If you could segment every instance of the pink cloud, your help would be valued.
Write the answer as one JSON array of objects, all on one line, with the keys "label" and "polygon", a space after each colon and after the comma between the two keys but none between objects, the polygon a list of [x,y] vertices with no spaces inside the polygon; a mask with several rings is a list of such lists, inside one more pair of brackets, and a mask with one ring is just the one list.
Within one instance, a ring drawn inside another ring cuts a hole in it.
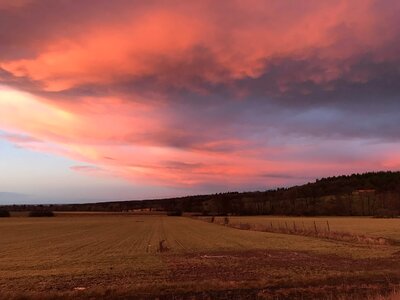
[{"label": "pink cloud", "polygon": [[[33,57],[8,60],[0,63],[0,67],[16,76],[28,77],[43,84],[46,90],[62,90],[85,84],[111,84],[124,78],[155,76],[161,81],[166,81],[190,87],[194,76],[211,83],[227,82],[245,77],[258,78],[268,66],[268,61],[273,58],[289,56],[300,59],[315,49],[324,49],[317,53],[322,62],[321,71],[296,75],[305,77],[296,80],[311,80],[317,83],[330,81],[346,74],[346,68],[340,64],[369,48],[373,50],[387,45],[397,38],[391,28],[381,22],[387,12],[374,9],[378,2],[370,1],[313,1],[296,5],[292,2],[254,1],[249,2],[239,1],[231,2],[229,6],[213,2],[170,3],[172,5],[140,5],[129,7],[115,5],[117,9],[125,11],[118,21],[112,19],[103,21],[97,14],[91,15],[88,10],[88,19],[82,21],[82,28],[72,36],[63,36],[61,29],[57,38],[44,39],[36,50],[38,54]],[[375,55],[375,59],[381,59],[385,52],[381,51]],[[359,80],[365,75],[359,74],[353,80]],[[223,13],[224,6],[228,12]]]},{"label": "pink cloud", "polygon": [[76,172],[79,172],[87,175],[96,176],[110,176],[110,174],[104,169],[96,166],[86,165],[74,165],[76,166],[71,166],[70,169]]},{"label": "pink cloud", "polygon": [[[105,173],[131,181],[176,186],[206,185],[212,183],[232,186],[270,183],[278,186],[290,180],[327,175],[334,170],[344,173],[397,163],[380,164],[381,160],[353,159],[351,163],[334,157],[317,160],[315,155],[322,146],[310,139],[313,147],[307,147],[291,137],[274,145],[274,127],[282,127],[283,132],[305,132],[305,124],[287,126],[301,113],[291,112],[287,118],[285,107],[275,114],[265,103],[284,106],[286,100],[293,106],[325,106],[324,92],[334,92],[342,80],[346,83],[344,91],[353,86],[363,86],[375,79],[380,63],[392,64],[398,60],[398,26],[392,12],[400,10],[396,2],[389,7],[372,0],[340,1],[204,1],[139,3],[120,1],[110,4],[99,2],[100,10],[84,1],[68,5],[72,9],[54,19],[54,12],[64,3],[48,2],[50,12],[41,11],[37,1],[31,0],[11,6],[1,0],[2,18],[11,24],[19,20],[14,33],[0,32],[0,80],[11,87],[0,89],[0,129],[25,135],[4,135],[0,137],[16,144],[69,157],[85,163],[70,169],[89,174]],[[345,103],[349,93],[342,93],[338,97]],[[311,102],[313,94],[323,94],[316,102]],[[367,51],[367,67],[362,64]],[[103,5],[111,10],[106,14]],[[304,150],[311,154],[304,157]]]},{"label": "pink cloud", "polygon": [[40,140],[37,139],[33,137],[25,135],[10,133],[2,133],[4,134],[0,134],[0,139],[3,139],[8,141],[12,143],[18,144],[33,143],[40,143]]}]

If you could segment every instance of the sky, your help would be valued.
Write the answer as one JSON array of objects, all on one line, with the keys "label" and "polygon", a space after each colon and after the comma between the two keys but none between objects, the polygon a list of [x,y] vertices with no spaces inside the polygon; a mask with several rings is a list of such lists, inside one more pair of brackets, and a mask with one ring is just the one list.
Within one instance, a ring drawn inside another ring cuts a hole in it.
[{"label": "sky", "polygon": [[228,0],[174,1],[97,0],[95,6],[92,0],[0,0],[0,203],[58,203],[155,198],[232,191],[262,190],[305,183],[322,177],[371,171],[400,170],[400,2],[395,0],[304,0]]}]

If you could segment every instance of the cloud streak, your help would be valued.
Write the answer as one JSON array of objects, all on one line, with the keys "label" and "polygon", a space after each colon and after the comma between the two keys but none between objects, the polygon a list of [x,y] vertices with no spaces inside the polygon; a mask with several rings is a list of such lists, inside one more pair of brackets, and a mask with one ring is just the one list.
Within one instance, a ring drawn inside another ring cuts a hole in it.
[{"label": "cloud streak", "polygon": [[395,153],[399,147],[398,127],[400,64],[399,4],[394,1],[359,0],[353,1],[304,1],[298,4],[291,1],[133,1],[117,0],[112,2],[100,0],[94,7],[90,1],[69,1],[31,0],[14,2],[0,0],[0,129],[11,133],[0,137],[19,145],[42,142],[35,150],[52,152],[84,162],[73,170],[90,174],[105,169],[107,174],[135,182],[166,186],[206,187],[213,183],[226,188],[245,188],[293,184],[305,179],[327,175],[399,167]]}]

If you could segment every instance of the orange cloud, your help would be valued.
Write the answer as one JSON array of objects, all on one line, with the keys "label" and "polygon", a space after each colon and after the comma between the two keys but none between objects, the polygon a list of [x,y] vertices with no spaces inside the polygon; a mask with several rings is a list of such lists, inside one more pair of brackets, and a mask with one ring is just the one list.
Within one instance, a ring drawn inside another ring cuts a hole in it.
[{"label": "orange cloud", "polygon": [[[213,182],[232,184],[250,180],[260,181],[259,174],[266,171],[291,171],[303,168],[304,164],[273,162],[254,156],[254,149],[244,149],[227,155],[224,149],[217,149],[223,142],[199,144],[185,148],[177,148],[159,143],[159,138],[151,139],[141,138],[146,133],[151,136],[151,130],[156,132],[167,123],[149,107],[142,107],[134,103],[110,99],[86,99],[81,102],[61,108],[47,103],[32,95],[8,89],[2,88],[0,92],[0,127],[6,130],[12,131],[17,129],[36,139],[12,139],[17,144],[38,151],[49,151],[95,165],[101,173],[119,177],[134,181],[143,181],[167,185],[195,185]],[[242,141],[228,141],[227,147],[231,147],[232,143],[243,145]],[[40,144],[39,140],[56,145],[52,147]],[[327,167],[319,164],[318,169]],[[83,168],[74,168],[81,172]],[[167,130],[174,132],[173,128]]]},{"label": "orange cloud", "polygon": [[18,8],[28,4],[34,0],[0,0],[0,9],[3,9]]},{"label": "orange cloud", "polygon": [[[337,63],[347,59],[369,47],[378,47],[383,43],[393,38],[390,31],[381,35],[381,16],[374,11],[375,1],[368,1],[311,1],[306,5],[295,5],[291,2],[257,1],[236,1],[226,10],[233,15],[216,14],[213,9],[222,9],[219,4],[177,4],[132,8],[125,8],[126,12],[120,20],[112,23],[95,19],[86,22],[80,33],[76,33],[72,36],[63,36],[61,30],[59,37],[44,41],[37,56],[0,62],[0,67],[16,76],[29,78],[43,83],[46,90],[58,91],[86,84],[109,84],[127,77],[133,78],[151,76],[155,76],[161,80],[173,81],[174,77],[185,76],[183,85],[190,86],[193,76],[197,76],[208,82],[224,82],[247,77],[255,78],[260,76],[268,66],[268,59],[290,56],[300,59],[314,49],[325,49],[321,54],[323,61],[323,73],[298,74],[318,83],[333,80],[343,75],[347,71]],[[205,68],[193,63],[197,60],[201,61],[204,55],[210,60]],[[341,41],[344,33],[349,35],[347,40]]]},{"label": "orange cloud", "polygon": [[[398,35],[394,20],[400,5],[393,3],[390,9],[373,0],[337,1],[204,1],[137,2],[113,1],[98,1],[99,9],[90,2],[46,1],[50,11],[42,11],[37,1],[22,1],[15,5],[0,0],[0,82],[10,87],[0,87],[0,129],[25,134],[35,139],[31,141],[12,136],[4,137],[21,146],[40,151],[49,151],[81,161],[85,165],[72,168],[79,172],[108,174],[133,181],[142,181],[166,185],[196,185],[219,184],[235,186],[242,183],[260,185],[268,181],[270,185],[327,174],[369,169],[380,164],[375,161],[353,158],[351,163],[331,153],[332,158],[317,160],[315,156],[326,149],[320,143],[329,139],[323,134],[340,126],[342,119],[333,116],[340,102],[342,111],[348,110],[352,99],[368,98],[373,90],[380,95],[382,90],[396,94],[396,90],[378,77],[387,73],[385,68],[398,60],[397,45]],[[299,133],[317,136],[320,140],[310,138],[311,148],[292,136]],[[15,29],[12,33],[1,31],[3,22]],[[302,118],[317,120],[310,129],[304,120],[295,121]],[[361,125],[360,132],[368,135],[373,128]],[[314,106],[326,108],[317,113],[307,111]],[[395,83],[398,75],[394,70],[391,78]],[[336,138],[350,126],[332,136]],[[336,96],[337,85],[343,89]],[[66,14],[53,14],[64,9]]]}]

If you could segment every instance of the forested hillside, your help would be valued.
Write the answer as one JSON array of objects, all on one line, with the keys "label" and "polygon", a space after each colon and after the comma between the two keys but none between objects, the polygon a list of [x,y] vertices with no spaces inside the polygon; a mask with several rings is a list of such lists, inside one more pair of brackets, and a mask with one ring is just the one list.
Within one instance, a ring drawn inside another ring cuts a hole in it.
[{"label": "forested hillside", "polygon": [[400,209],[400,172],[372,172],[370,173],[325,178],[304,185],[259,192],[234,192],[155,200],[110,202],[98,203],[36,206],[28,205],[2,206],[3,209],[14,210],[31,210],[46,209],[58,211],[123,211],[142,210],[165,211],[180,213],[181,212],[191,212],[205,214],[224,214],[247,215],[265,214],[286,215],[353,215],[398,216]]}]

